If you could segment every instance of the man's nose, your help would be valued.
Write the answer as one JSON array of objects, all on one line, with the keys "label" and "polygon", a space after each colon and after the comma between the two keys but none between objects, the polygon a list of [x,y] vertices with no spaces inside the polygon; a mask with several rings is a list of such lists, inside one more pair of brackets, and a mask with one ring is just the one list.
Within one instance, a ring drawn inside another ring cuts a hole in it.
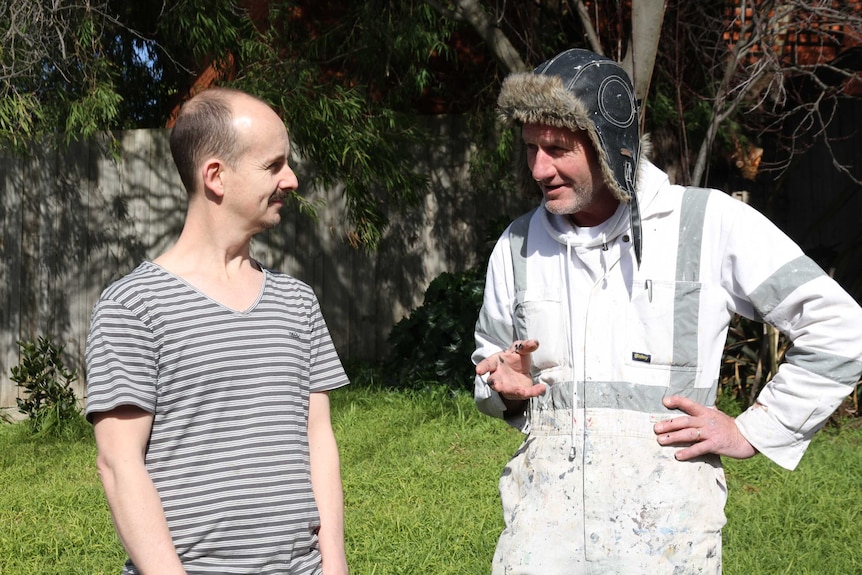
[{"label": "man's nose", "polygon": [[294,190],[298,188],[298,180],[296,175],[290,166],[285,166],[285,171],[279,184],[280,189],[285,189]]},{"label": "man's nose", "polygon": [[553,177],[555,172],[553,164],[549,155],[540,149],[536,152],[531,171],[533,178],[537,181],[541,181],[549,179]]}]

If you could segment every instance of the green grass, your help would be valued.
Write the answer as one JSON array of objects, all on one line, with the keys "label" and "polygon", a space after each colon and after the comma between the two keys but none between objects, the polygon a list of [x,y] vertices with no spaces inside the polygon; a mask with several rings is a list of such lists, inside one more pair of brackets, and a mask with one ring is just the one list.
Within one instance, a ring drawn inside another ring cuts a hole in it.
[{"label": "green grass", "polygon": [[760,456],[746,461],[725,460],[725,466],[730,492],[727,509],[728,521],[724,538],[725,557],[724,573],[734,575],[855,575],[862,574],[862,546],[859,542],[859,527],[862,522],[862,429],[857,425],[845,426],[839,431],[831,427],[819,433],[797,469],[793,473],[782,469]]},{"label": "green grass", "polygon": [[95,469],[95,448],[92,440],[74,442],[52,439],[26,437],[24,424],[0,425],[0,541],[0,574],[5,575],[119,573],[125,556],[116,538]]},{"label": "green grass", "polygon": [[[452,397],[444,391],[405,393],[354,388],[332,393],[334,425],[341,449],[346,508],[347,550],[352,573],[359,575],[476,575],[487,573],[502,520],[496,486],[500,471],[522,437],[501,422],[479,415],[468,396]],[[797,472],[786,472],[763,458],[726,462],[730,494],[724,545],[725,575],[759,575],[786,574],[849,575],[862,573],[862,546],[856,540],[862,512],[862,429],[846,426],[839,432],[832,429],[818,435]],[[22,435],[23,425],[0,425],[0,575],[118,574],[125,556],[114,533],[95,470],[95,449],[92,441],[31,440]]]},{"label": "green grass", "polygon": [[521,440],[521,435],[501,422],[479,415],[470,398],[462,395],[454,398],[442,391],[435,393],[333,393],[334,423],[341,448],[346,511],[346,543],[352,573],[366,575],[486,574],[502,522],[496,487],[500,471]]}]

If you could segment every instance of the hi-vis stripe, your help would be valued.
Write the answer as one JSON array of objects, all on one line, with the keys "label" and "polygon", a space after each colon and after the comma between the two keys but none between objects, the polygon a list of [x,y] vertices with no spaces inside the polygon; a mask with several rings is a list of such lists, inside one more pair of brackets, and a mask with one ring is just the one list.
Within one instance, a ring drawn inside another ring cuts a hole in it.
[{"label": "hi-vis stripe", "polygon": [[[682,199],[678,238],[676,276],[676,290],[674,300],[673,365],[697,366],[698,354],[699,297],[691,297],[688,286],[699,281],[705,215],[709,192],[699,188],[686,188]],[[694,372],[686,370],[672,370],[669,386],[672,394],[692,387]]]},{"label": "hi-vis stripe", "polygon": [[[674,364],[696,367],[698,355],[697,320],[699,316],[699,297],[686,297],[690,290],[685,286],[698,283],[703,239],[703,230],[709,191],[691,187],[686,189],[681,205],[679,240],[676,273],[678,285],[674,303]],[[673,391],[684,390],[687,397],[704,404],[711,404],[714,400],[714,391],[710,388],[692,388],[695,370],[672,370],[670,388],[640,385],[636,382],[618,381],[601,382],[592,380],[588,386],[578,381],[578,395],[588,408],[615,408],[646,412],[664,411],[661,399]],[[524,291],[527,287],[526,261],[529,225],[533,211],[514,221],[510,228],[509,238],[513,265],[514,282],[516,291]],[[562,384],[552,390],[549,400],[553,406],[571,408],[571,384]],[[502,338],[502,330],[491,321],[480,317],[479,328],[490,328],[493,336]]]},{"label": "hi-vis stripe", "polygon": [[[785,264],[750,294],[750,299],[755,308],[762,317],[772,313],[778,305],[803,283],[811,281],[823,276],[825,272],[809,257],[802,255]],[[857,361],[841,356],[803,348],[799,346],[794,346],[787,351],[785,358],[787,362],[825,378],[851,386],[857,383],[862,365]]]}]

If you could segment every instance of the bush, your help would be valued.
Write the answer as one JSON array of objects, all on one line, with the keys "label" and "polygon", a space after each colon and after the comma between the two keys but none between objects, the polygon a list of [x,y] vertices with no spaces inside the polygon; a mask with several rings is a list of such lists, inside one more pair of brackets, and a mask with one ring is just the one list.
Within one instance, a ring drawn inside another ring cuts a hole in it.
[{"label": "bush", "polygon": [[40,336],[37,341],[17,341],[22,356],[19,365],[11,368],[11,378],[17,386],[24,389],[25,397],[16,399],[19,411],[28,416],[27,423],[34,434],[40,435],[61,436],[80,435],[88,428],[78,406],[76,397],[71,385],[77,378],[77,370],[70,370],[65,365],[62,358],[64,346],[55,344],[51,338]]},{"label": "bush", "polygon": [[437,385],[446,386],[453,390],[472,390],[474,370],[470,358],[474,348],[474,328],[482,302],[484,286],[484,267],[475,267],[463,272],[455,273],[445,272],[432,281],[425,293],[423,304],[394,326],[389,336],[390,354],[384,365],[387,385],[408,389],[419,389]]}]

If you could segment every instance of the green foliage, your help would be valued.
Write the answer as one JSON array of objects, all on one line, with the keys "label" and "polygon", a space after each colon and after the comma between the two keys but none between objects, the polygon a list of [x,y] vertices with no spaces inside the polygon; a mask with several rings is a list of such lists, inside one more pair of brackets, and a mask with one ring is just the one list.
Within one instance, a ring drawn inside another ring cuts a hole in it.
[{"label": "green foliage", "polygon": [[[498,124],[496,108],[490,108],[484,111],[480,111],[470,116],[469,130],[475,145],[475,150],[471,153],[469,173],[471,187],[476,195],[490,197],[515,197],[523,192],[518,189],[518,169],[516,162],[525,160],[515,152],[520,138],[520,128],[500,128]],[[492,226],[492,232],[503,231],[499,226]],[[493,239],[498,239],[496,234]]]},{"label": "green foliage", "polygon": [[38,573],[44,575],[75,575],[120,574],[126,555],[116,535],[95,466],[96,450],[92,436],[74,440],[33,436],[25,421],[11,425],[0,426],[0,507],[0,572],[4,575],[24,575]]},{"label": "green foliage", "polygon": [[375,248],[389,222],[388,218],[396,209],[413,207],[428,190],[428,176],[417,169],[413,153],[427,136],[417,126],[410,103],[435,86],[427,70],[432,55],[443,53],[450,28],[425,4],[376,1],[348,4],[336,19],[331,11],[299,2],[272,2],[266,25],[241,42],[238,64],[242,72],[233,84],[263,97],[281,110],[290,129],[292,141],[300,155],[312,162],[302,184],[316,190],[339,184],[348,209],[348,223],[343,232],[350,245]]},{"label": "green foliage", "polygon": [[503,423],[479,414],[469,394],[451,392],[440,388],[423,391],[368,390],[349,388],[332,392],[333,425],[340,447],[345,498],[345,541],[351,573],[374,575],[456,575],[488,573],[496,540],[504,525],[496,488],[500,470],[522,439],[521,434]]},{"label": "green foliage", "polygon": [[385,369],[389,385],[409,389],[418,389],[430,386],[441,386],[454,390],[471,390],[474,372],[470,357],[474,349],[474,327],[482,301],[484,282],[484,267],[476,267],[460,273],[444,273],[433,280],[426,291],[423,304],[394,326],[389,336],[390,352]]},{"label": "green foliage", "polygon": [[0,98],[0,144],[7,146],[13,151],[20,152],[26,149],[29,135],[33,134],[36,130],[35,126],[40,122],[42,113],[35,96],[30,94],[9,93]]},{"label": "green foliage", "polygon": [[77,371],[68,369],[63,362],[62,354],[64,346],[55,344],[51,338],[40,336],[37,341],[17,341],[21,355],[19,365],[11,367],[11,380],[24,390],[25,397],[16,399],[19,411],[28,416],[27,424],[35,435],[45,436],[79,435],[88,428],[82,416],[71,383],[77,380]]},{"label": "green foliage", "polygon": [[769,574],[819,575],[859,573],[862,565],[862,547],[854,543],[858,537],[858,525],[862,517],[862,483],[858,479],[862,470],[862,428],[846,426],[840,429],[830,428],[817,434],[796,470],[792,472],[781,469],[762,456],[743,461],[724,459],[729,495],[726,511],[728,522],[724,529],[724,558],[723,571],[726,575]]},{"label": "green foliage", "polygon": [[371,362],[360,360],[352,360],[348,359],[344,364],[345,372],[353,389],[357,388],[370,389],[383,389],[383,384],[382,372],[383,373],[382,363]]},{"label": "green foliage", "polygon": [[[382,0],[345,4],[344,8],[293,0],[278,0],[268,4],[269,14],[251,13],[231,0],[192,0],[166,5],[161,1],[125,2],[118,0],[101,0],[56,12],[43,2],[16,3],[8,10],[0,10],[0,29],[11,28],[0,43],[0,68],[8,79],[0,89],[0,145],[19,150],[40,135],[62,131],[65,140],[88,137],[99,130],[163,126],[201,70],[211,66],[221,74],[217,82],[245,89],[268,100],[284,113],[298,152],[313,165],[302,185],[314,188],[341,185],[349,212],[343,234],[354,246],[376,247],[394,209],[411,205],[428,190],[427,175],[418,171],[409,151],[426,136],[415,128],[411,103],[428,91],[437,90],[428,66],[429,59],[444,57],[452,23],[442,19],[426,3],[393,3]],[[313,214],[313,205],[299,200],[299,209]]]},{"label": "green foliage", "polygon": [[104,1],[64,5],[61,9],[49,2],[33,1],[9,3],[0,12],[0,29],[4,30],[0,43],[0,66],[4,79],[0,87],[0,145],[18,151],[22,150],[24,143],[65,128],[67,138],[88,137],[110,125],[118,114],[118,103],[121,99],[114,85],[117,69],[105,55],[104,39],[113,37],[110,31],[116,24],[103,16],[106,12]]}]

